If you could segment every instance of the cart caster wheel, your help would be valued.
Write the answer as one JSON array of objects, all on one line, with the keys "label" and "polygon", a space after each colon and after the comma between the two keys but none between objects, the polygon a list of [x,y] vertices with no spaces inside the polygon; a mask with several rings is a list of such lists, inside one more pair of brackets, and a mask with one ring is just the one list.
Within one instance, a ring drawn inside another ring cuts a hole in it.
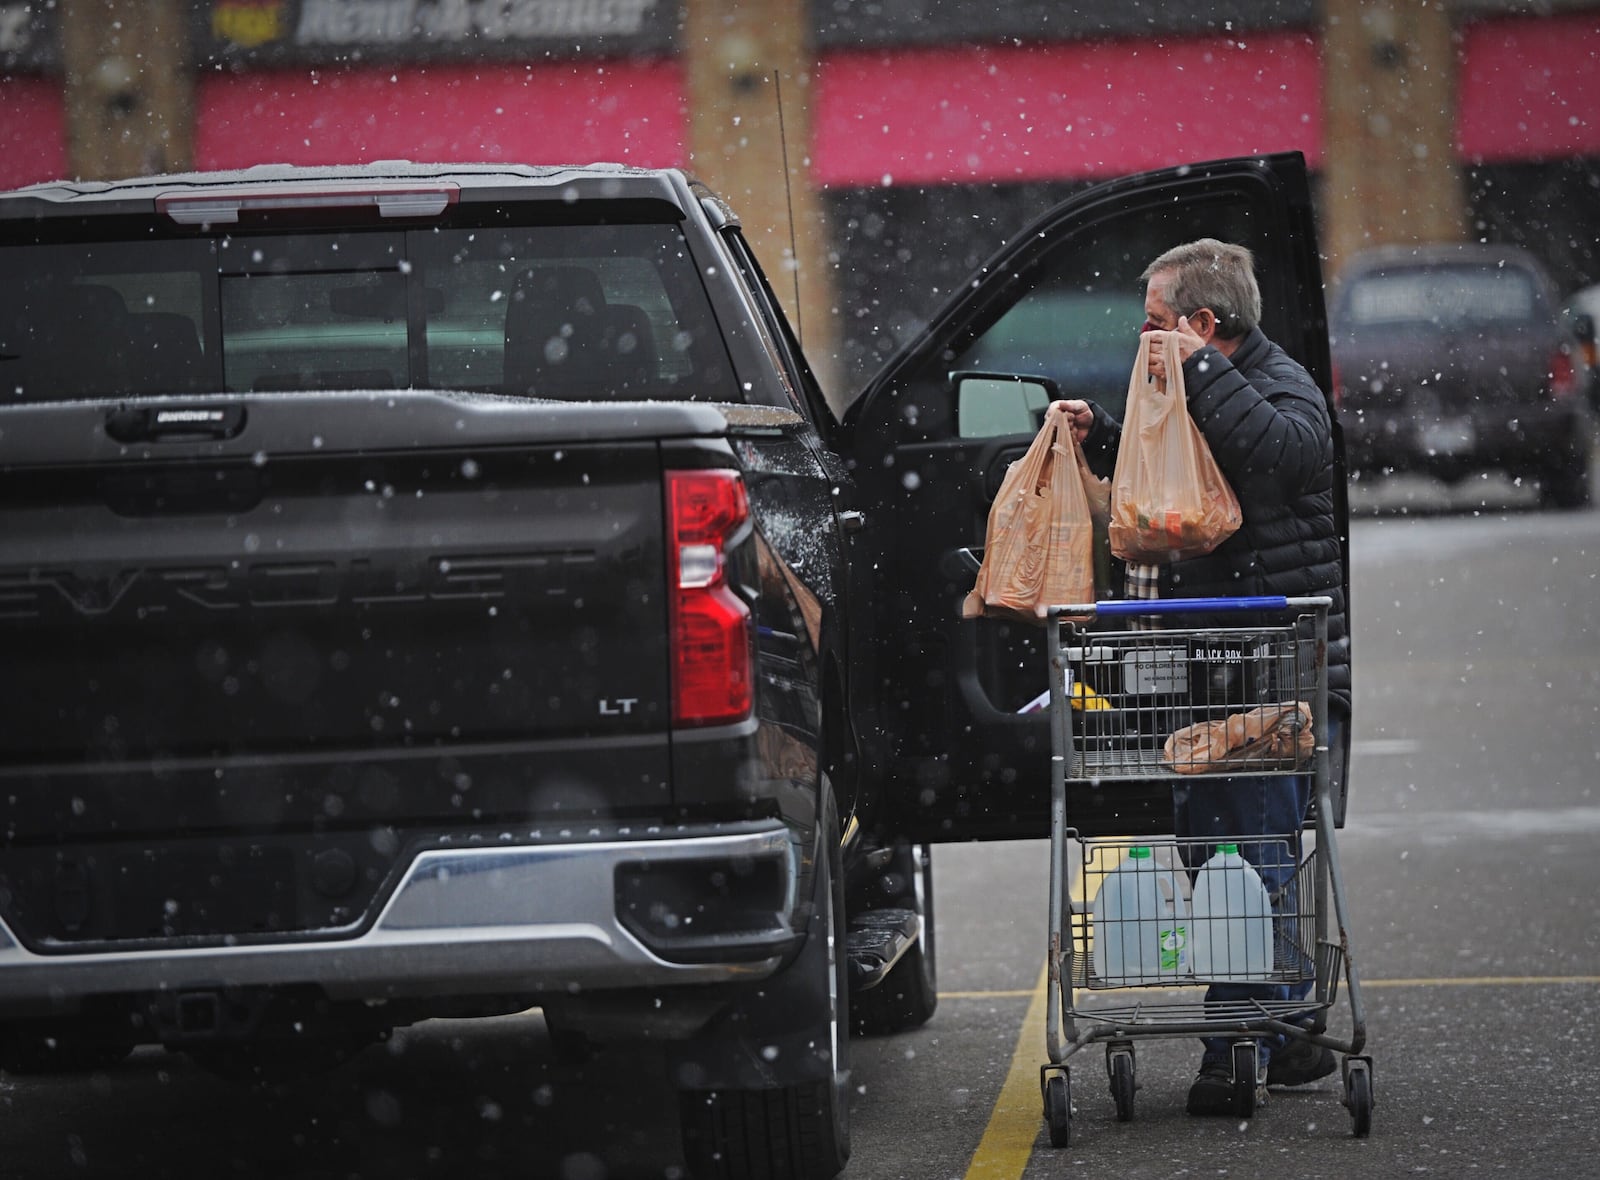
[{"label": "cart caster wheel", "polygon": [[1110,1088],[1115,1104],[1117,1121],[1126,1122],[1133,1120],[1136,1083],[1134,1054],[1132,1048],[1128,1047],[1107,1047],[1107,1067],[1110,1080]]},{"label": "cart caster wheel", "polygon": [[1054,1148],[1062,1148],[1070,1145],[1071,1124],[1070,1082],[1068,1072],[1064,1067],[1047,1073],[1043,1080],[1044,1115],[1049,1131],[1050,1144]]},{"label": "cart caster wheel", "polygon": [[1372,1111],[1375,1104],[1373,1092],[1370,1059],[1362,1058],[1347,1058],[1345,1064],[1345,1093],[1344,1104],[1350,1113],[1354,1138],[1365,1138],[1370,1135]]},{"label": "cart caster wheel", "polygon": [[1241,1118],[1252,1118],[1256,1110],[1259,1080],[1258,1075],[1258,1050],[1255,1041],[1239,1041],[1232,1046],[1232,1062],[1234,1113]]}]

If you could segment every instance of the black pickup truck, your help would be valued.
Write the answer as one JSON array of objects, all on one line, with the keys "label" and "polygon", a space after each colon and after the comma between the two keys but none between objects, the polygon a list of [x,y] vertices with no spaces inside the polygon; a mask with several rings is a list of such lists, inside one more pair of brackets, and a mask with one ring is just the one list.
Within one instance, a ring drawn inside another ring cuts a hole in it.
[{"label": "black pickup truck", "polygon": [[[1328,386],[1327,334],[1304,161],[1287,155],[1204,164],[1109,183],[1047,213],[1009,244],[836,418],[727,205],[677,171],[387,164],[44,184],[0,195],[0,1065],[14,1072],[107,1066],[141,1044],[160,1044],[237,1075],[337,1060],[405,1022],[540,1008],[559,1043],[663,1041],[697,1175],[831,1177],[846,1161],[848,1036],[923,1023],[936,1003],[930,843],[1045,834],[1049,739],[1043,715],[1020,711],[1046,684],[1038,629],[959,617],[991,499],[1053,393],[1119,397],[1088,374],[1131,364],[1141,319],[1138,273],[1161,249],[1205,233],[1249,244],[1259,257],[1267,329]],[[1160,801],[1094,792],[1083,802],[1160,829]]]}]

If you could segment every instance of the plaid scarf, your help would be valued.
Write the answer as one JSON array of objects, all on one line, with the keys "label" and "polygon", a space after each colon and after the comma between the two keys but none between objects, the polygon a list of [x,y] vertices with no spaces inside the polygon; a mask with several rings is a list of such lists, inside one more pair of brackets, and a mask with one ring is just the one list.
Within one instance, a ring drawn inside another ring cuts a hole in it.
[{"label": "plaid scarf", "polygon": [[[1160,565],[1129,562],[1125,566],[1125,598],[1132,600],[1159,600]],[[1161,630],[1161,616],[1150,615],[1130,618],[1129,630]]]}]

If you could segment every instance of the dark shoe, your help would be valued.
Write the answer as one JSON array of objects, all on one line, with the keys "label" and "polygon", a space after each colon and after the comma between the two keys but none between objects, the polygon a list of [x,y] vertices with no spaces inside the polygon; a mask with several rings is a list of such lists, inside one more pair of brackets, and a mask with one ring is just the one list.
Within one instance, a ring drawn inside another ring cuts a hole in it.
[{"label": "dark shoe", "polygon": [[1231,1067],[1227,1061],[1203,1061],[1198,1074],[1188,1093],[1187,1110],[1190,1115],[1229,1117],[1235,1114],[1235,1101]]},{"label": "dark shoe", "polygon": [[1209,1061],[1203,1059],[1198,1075],[1188,1094],[1187,1110],[1190,1115],[1224,1117],[1249,1117],[1251,1113],[1264,1109],[1269,1101],[1265,1085],[1256,1086],[1253,1102],[1247,1104],[1247,1109],[1241,1109],[1233,1080],[1232,1067],[1228,1061]]},{"label": "dark shoe", "polygon": [[1337,1061],[1331,1049],[1305,1041],[1291,1039],[1288,1045],[1274,1051],[1269,1063],[1266,1079],[1267,1085],[1288,1087],[1304,1085],[1327,1076],[1337,1070]]}]

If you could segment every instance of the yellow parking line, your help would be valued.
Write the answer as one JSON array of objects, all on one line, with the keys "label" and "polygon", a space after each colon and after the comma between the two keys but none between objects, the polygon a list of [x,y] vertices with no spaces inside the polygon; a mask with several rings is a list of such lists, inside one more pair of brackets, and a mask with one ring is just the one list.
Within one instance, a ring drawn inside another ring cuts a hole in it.
[{"label": "yellow parking line", "polygon": [[[940,993],[940,1000],[1029,998],[1029,1002],[1009,1068],[985,1130],[965,1173],[965,1180],[1020,1180],[1043,1128],[1043,1111],[1039,1085],[1039,1066],[1045,1063],[1047,972],[1042,971],[1032,991],[1016,989],[989,991],[957,991]],[[1504,976],[1362,980],[1362,987],[1391,988],[1600,985],[1600,975],[1508,977]]]},{"label": "yellow parking line", "polygon": [[1042,1102],[1039,1084],[1039,1066],[1043,1063],[1045,1044],[1047,974],[1043,969],[1032,993],[1006,993],[1013,995],[1030,994],[1031,998],[1006,1077],[984,1133],[966,1173],[967,1180],[1018,1180],[1031,1156],[1042,1125]]}]

